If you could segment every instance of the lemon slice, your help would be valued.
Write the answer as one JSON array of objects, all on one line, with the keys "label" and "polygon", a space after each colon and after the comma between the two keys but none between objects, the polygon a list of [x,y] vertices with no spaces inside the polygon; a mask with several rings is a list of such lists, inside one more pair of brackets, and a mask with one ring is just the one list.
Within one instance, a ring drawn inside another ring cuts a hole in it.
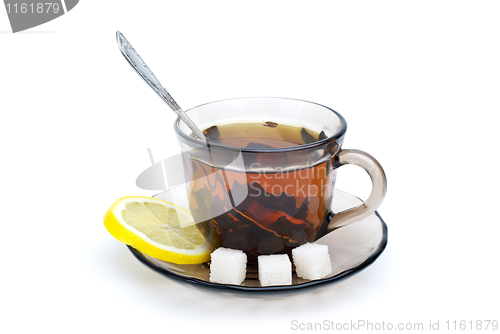
[{"label": "lemon slice", "polygon": [[142,196],[128,196],[120,199],[113,204],[104,217],[104,224],[107,230],[117,239],[154,258],[179,264],[193,264],[202,263],[210,259],[210,254],[214,248],[196,226],[190,213],[185,209],[169,202],[154,198]]}]

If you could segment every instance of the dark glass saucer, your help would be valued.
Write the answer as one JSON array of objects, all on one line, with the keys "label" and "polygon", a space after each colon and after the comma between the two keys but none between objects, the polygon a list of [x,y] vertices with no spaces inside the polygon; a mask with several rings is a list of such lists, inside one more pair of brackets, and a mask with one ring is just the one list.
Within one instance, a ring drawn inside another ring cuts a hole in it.
[{"label": "dark glass saucer", "polygon": [[[373,263],[384,250],[388,240],[388,228],[379,214],[375,212],[371,216],[345,227],[335,230],[317,241],[319,243],[328,245],[333,272],[325,278],[317,280],[306,280],[298,277],[293,272],[291,285],[261,287],[258,279],[257,268],[248,267],[246,280],[240,285],[235,285],[214,283],[209,281],[209,275],[210,269],[207,263],[192,265],[180,265],[155,259],[136,250],[129,246],[132,253],[138,260],[156,272],[190,286],[218,293],[243,294],[251,297],[269,295],[273,296],[310,291],[314,288],[323,287],[330,283],[337,282],[359,272]],[[335,190],[332,211],[337,212],[359,205],[362,201],[354,196],[339,190]],[[186,202],[181,198],[183,191],[174,193],[168,190],[154,196],[181,205]]]}]

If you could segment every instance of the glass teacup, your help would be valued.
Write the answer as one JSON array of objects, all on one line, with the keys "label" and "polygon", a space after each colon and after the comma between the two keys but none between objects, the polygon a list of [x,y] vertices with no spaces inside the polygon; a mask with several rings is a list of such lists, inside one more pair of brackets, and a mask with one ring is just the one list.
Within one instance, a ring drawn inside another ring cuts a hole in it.
[{"label": "glass teacup", "polygon": [[[300,100],[280,98],[240,98],[209,103],[191,109],[185,112],[209,138],[208,144],[191,136],[191,130],[178,118],[174,127],[183,152],[185,168],[189,186],[188,194],[190,210],[197,224],[206,235],[212,235],[211,230],[217,235],[216,246],[239,249],[247,253],[250,262],[256,262],[257,255],[288,253],[294,248],[308,242],[312,242],[338,228],[360,220],[372,214],[382,202],[386,191],[386,179],[383,169],[373,157],[362,151],[341,148],[347,127],[345,120],[339,113],[322,105]],[[358,207],[333,215],[331,210],[332,198],[337,168],[346,164],[358,165],[370,175],[372,182],[372,191],[366,201]]]}]

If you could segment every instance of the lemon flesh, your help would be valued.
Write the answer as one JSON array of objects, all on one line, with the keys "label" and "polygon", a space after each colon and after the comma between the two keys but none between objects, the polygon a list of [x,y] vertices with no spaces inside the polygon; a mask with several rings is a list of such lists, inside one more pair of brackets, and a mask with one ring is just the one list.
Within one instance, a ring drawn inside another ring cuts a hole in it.
[{"label": "lemon flesh", "polygon": [[104,217],[104,224],[106,228],[116,239],[129,245],[145,254],[158,259],[179,264],[194,264],[206,262],[210,259],[210,254],[214,248],[197,228],[189,212],[180,206],[155,198],[139,196],[128,196],[120,199],[113,204]]}]

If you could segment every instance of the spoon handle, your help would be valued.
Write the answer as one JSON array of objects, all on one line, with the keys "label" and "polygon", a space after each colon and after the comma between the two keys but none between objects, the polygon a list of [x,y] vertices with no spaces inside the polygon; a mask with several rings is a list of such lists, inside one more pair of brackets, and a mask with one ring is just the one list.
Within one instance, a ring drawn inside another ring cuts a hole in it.
[{"label": "spoon handle", "polygon": [[119,48],[124,57],[135,70],[144,80],[167,104],[188,126],[199,139],[206,141],[206,138],[202,132],[192,121],[163,86],[129,42],[124,35],[117,31],[116,36]]}]

